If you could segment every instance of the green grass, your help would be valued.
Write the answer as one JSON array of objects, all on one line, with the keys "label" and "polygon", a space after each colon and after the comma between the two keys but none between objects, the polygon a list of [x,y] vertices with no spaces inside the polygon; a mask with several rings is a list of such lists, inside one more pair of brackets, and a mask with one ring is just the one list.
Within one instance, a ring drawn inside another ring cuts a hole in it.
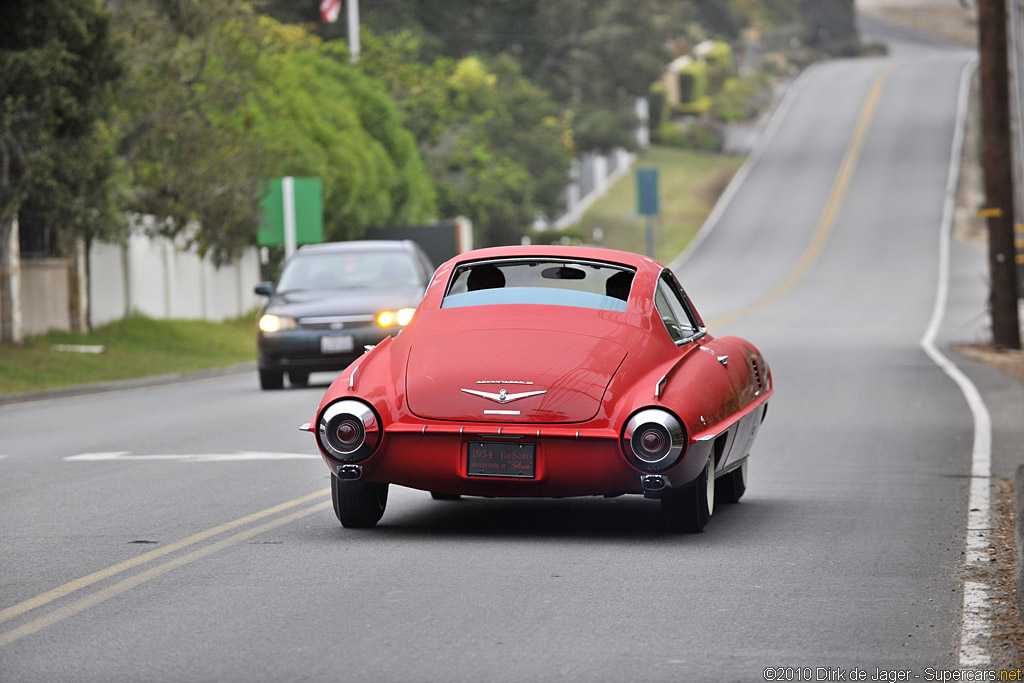
[{"label": "green grass", "polygon": [[[678,256],[689,243],[713,208],[715,202],[744,161],[743,157],[730,156],[665,147],[651,146],[640,156],[633,168],[651,167],[659,169],[659,216],[655,216],[655,257],[664,264]],[[594,228],[600,227],[604,234],[603,245],[610,248],[643,253],[645,249],[645,218],[636,214],[637,209],[635,172],[629,172],[618,181],[584,215],[579,225],[588,242]]]},{"label": "green grass", "polygon": [[[136,315],[98,328],[91,335],[54,331],[44,336],[28,338],[23,345],[0,345],[0,394],[31,392],[90,383],[223,367],[255,360],[255,313],[222,323],[187,320],[156,320]],[[56,350],[55,344],[102,346],[106,348],[100,355]]]}]

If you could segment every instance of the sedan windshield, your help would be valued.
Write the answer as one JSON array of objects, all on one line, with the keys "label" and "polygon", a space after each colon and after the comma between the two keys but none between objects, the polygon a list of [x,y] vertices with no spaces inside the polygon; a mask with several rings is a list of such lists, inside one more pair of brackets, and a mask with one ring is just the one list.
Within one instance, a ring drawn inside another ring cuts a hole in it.
[{"label": "sedan windshield", "polygon": [[504,304],[524,304],[557,305],[617,311],[625,311],[635,270],[624,266],[596,262],[543,259],[517,259],[462,264],[455,270],[447,293],[442,303],[442,308]]},{"label": "sedan windshield", "polygon": [[278,281],[276,291],[281,292],[300,290],[312,290],[358,288],[389,288],[420,284],[416,269],[410,254],[395,251],[385,252],[323,252],[306,254],[298,253],[286,265]]}]

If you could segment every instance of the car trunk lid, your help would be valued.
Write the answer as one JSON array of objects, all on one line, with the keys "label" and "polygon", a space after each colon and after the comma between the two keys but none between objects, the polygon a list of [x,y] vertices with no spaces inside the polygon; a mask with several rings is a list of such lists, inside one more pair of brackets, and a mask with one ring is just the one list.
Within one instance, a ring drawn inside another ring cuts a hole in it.
[{"label": "car trunk lid", "polygon": [[504,330],[470,330],[430,337],[417,342],[410,351],[406,379],[408,408],[419,417],[430,419],[487,422],[565,423],[587,421],[596,415],[609,382],[627,354],[626,348],[613,342],[572,332],[546,330],[508,329]]}]

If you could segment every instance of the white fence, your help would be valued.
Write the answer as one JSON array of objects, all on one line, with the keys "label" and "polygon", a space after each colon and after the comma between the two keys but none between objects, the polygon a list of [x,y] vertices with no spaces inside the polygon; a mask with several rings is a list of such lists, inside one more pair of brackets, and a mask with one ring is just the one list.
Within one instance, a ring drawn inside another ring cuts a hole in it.
[{"label": "white fence", "polygon": [[218,321],[240,316],[258,306],[263,300],[252,292],[260,277],[260,266],[257,248],[249,248],[231,264],[217,268],[209,259],[202,259],[193,251],[180,249],[166,238],[134,233],[124,246],[94,242],[89,253],[89,299],[91,324],[97,326],[137,313],[154,318],[199,319]]}]

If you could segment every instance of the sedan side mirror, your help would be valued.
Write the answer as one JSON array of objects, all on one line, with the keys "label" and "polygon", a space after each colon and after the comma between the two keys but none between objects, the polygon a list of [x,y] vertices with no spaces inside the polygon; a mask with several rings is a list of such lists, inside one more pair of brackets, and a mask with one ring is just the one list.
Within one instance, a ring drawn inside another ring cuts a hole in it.
[{"label": "sedan side mirror", "polygon": [[273,285],[270,281],[258,283],[254,288],[255,294],[263,296],[270,296],[272,292]]}]

